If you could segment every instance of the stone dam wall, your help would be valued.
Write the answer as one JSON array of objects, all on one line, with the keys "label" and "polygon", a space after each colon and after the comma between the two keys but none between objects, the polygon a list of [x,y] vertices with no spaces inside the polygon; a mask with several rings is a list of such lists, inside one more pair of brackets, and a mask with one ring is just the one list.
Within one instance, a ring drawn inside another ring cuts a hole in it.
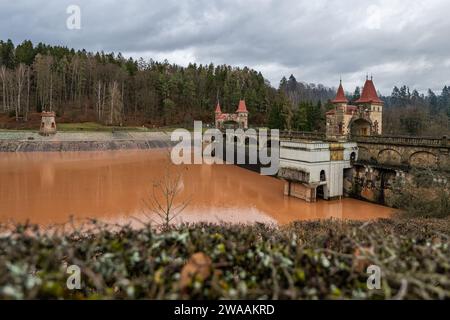
[{"label": "stone dam wall", "polygon": [[395,183],[409,175],[408,171],[400,169],[390,169],[372,166],[373,165],[363,165],[357,164],[352,168],[347,170],[344,175],[344,192],[345,196],[364,200],[371,202],[389,206],[393,206],[393,197],[395,192],[394,187]]},{"label": "stone dam wall", "polygon": [[120,150],[146,149],[167,148],[171,147],[171,141],[159,141],[155,140],[151,141],[133,141],[129,140],[130,141],[56,141],[35,142],[7,141],[9,142],[0,141],[0,152],[53,152],[76,151],[97,151]]},{"label": "stone dam wall", "polygon": [[[412,169],[432,170],[438,178],[446,179],[450,171],[450,144],[447,137],[440,138],[385,136],[367,136],[365,137],[354,137],[359,149],[359,158],[352,168],[345,172],[344,179],[344,192],[348,196],[385,205],[392,206],[395,193],[402,192],[394,187],[397,183],[413,179]],[[439,189],[432,189],[432,193],[438,193]]]},{"label": "stone dam wall", "polygon": [[172,146],[169,135],[162,132],[138,132],[134,133],[128,132],[113,133],[105,132],[99,133],[95,132],[89,133],[59,133],[50,137],[42,137],[33,132],[0,132],[0,152],[52,152],[75,151],[96,151],[119,150],[126,150],[168,148]]}]

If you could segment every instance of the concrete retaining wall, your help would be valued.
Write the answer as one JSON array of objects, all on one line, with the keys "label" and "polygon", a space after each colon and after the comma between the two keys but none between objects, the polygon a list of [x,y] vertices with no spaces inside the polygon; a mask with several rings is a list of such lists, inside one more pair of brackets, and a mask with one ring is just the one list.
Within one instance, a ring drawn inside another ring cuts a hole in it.
[{"label": "concrete retaining wall", "polygon": [[71,151],[95,151],[118,150],[145,149],[166,148],[171,147],[171,141],[157,140],[148,141],[142,140],[132,140],[110,141],[12,141],[4,140],[0,142],[0,152],[48,152]]},{"label": "concrete retaining wall", "polygon": [[168,134],[164,132],[129,132],[125,131],[107,132],[59,132],[54,135],[46,137],[40,136],[37,132],[25,131],[4,131],[0,133],[0,152],[48,152],[71,151],[95,151],[118,150],[167,148],[173,145]]}]

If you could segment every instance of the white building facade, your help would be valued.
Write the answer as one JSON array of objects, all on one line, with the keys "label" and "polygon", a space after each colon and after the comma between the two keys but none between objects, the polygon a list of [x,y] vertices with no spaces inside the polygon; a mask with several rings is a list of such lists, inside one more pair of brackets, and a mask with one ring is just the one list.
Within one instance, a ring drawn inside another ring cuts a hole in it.
[{"label": "white building facade", "polygon": [[357,160],[358,154],[357,144],[353,142],[334,143],[318,141],[280,141],[280,168],[278,176],[285,181],[284,190],[285,195],[299,198],[309,202],[315,202],[317,198],[330,199],[341,199],[343,195],[344,170],[352,168],[352,163]]}]

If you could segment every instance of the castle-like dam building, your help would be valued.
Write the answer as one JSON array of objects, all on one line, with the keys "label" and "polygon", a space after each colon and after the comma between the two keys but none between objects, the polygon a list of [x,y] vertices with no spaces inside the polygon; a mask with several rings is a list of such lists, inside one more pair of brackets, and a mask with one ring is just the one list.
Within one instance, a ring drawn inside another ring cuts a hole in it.
[{"label": "castle-like dam building", "polygon": [[327,137],[331,139],[333,138],[338,139],[343,137],[347,137],[351,135],[357,136],[382,135],[382,122],[383,102],[378,96],[372,76],[370,80],[367,76],[362,92],[361,97],[351,105],[345,95],[343,86],[341,81],[335,98],[332,102],[335,108],[326,113],[326,129]]},{"label": "castle-like dam building", "polygon": [[326,139],[322,140],[293,139],[280,141],[280,169],[278,175],[285,181],[284,194],[303,199],[309,202],[315,202],[318,196],[324,199],[340,199],[343,195],[344,171],[351,168],[353,164],[358,158],[358,147],[356,142],[348,141],[353,136],[369,136],[382,134],[382,123],[383,101],[379,98],[372,78],[367,77],[360,98],[351,105],[345,95],[344,89],[341,80],[335,97],[332,102],[335,108],[326,113]]}]

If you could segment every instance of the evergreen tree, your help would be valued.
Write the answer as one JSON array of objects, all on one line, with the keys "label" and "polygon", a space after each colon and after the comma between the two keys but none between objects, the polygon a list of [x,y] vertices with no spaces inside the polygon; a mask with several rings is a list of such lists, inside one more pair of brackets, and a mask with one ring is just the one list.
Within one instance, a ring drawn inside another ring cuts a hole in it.
[{"label": "evergreen tree", "polygon": [[308,102],[300,102],[297,109],[295,113],[295,130],[300,131],[310,131],[310,127],[308,121]]},{"label": "evergreen tree", "polygon": [[284,119],[282,113],[282,108],[280,104],[276,103],[270,110],[268,121],[268,127],[271,129],[276,129],[283,130],[284,128]]},{"label": "evergreen tree", "polygon": [[288,86],[286,85],[288,84],[287,80],[285,76],[284,75],[280,81],[279,87],[279,91],[280,90],[282,91],[287,89]]},{"label": "evergreen tree", "polygon": [[429,88],[427,99],[432,112],[436,113],[438,110],[438,99],[435,93],[430,89]]},{"label": "evergreen tree", "polygon": [[15,51],[15,56],[16,64],[24,63],[25,64],[29,66],[31,66],[33,62],[35,57],[35,53],[32,42],[28,40],[26,40],[21,43],[23,44],[18,45]]},{"label": "evergreen tree", "polygon": [[5,65],[7,68],[12,69],[15,67],[15,61],[14,50],[15,50],[13,42],[9,39],[5,42],[4,42],[0,40],[0,65]]},{"label": "evergreen tree", "polygon": [[287,90],[290,91],[295,91],[297,89],[297,85],[298,85],[297,81],[293,74],[291,74],[287,83]]},{"label": "evergreen tree", "polygon": [[351,99],[352,102],[354,102],[358,100],[359,98],[360,100],[361,95],[360,88],[358,85],[355,89],[355,90]]},{"label": "evergreen tree", "polygon": [[439,106],[439,110],[441,110],[449,115],[450,115],[450,87],[446,86],[445,85],[440,96],[439,97],[439,103],[438,101]]}]

